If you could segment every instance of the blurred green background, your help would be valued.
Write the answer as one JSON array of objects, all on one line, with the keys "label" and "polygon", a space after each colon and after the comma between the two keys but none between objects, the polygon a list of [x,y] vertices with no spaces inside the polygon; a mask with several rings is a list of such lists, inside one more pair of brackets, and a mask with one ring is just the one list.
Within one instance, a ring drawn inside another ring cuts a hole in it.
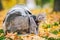
[{"label": "blurred green background", "polygon": [[11,8],[13,6],[17,4],[24,5],[31,9],[36,8],[43,8],[44,6],[47,7],[53,7],[54,0],[0,0],[0,11],[3,7],[5,9]]}]

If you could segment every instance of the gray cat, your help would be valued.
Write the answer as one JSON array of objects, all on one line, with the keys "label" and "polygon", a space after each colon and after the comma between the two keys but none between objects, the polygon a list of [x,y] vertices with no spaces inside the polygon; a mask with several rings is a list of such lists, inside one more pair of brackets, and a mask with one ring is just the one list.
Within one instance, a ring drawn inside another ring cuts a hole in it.
[{"label": "gray cat", "polygon": [[7,32],[11,33],[9,32],[14,32],[12,33],[17,32],[19,34],[31,34],[32,33],[37,34],[38,32],[38,25],[39,21],[44,20],[45,20],[45,15],[43,14],[37,15],[39,16],[32,15],[32,13],[31,13],[26,9],[19,6],[16,6],[14,7],[10,10],[9,11],[6,16],[3,23],[4,25],[3,26],[4,34],[8,33]]}]

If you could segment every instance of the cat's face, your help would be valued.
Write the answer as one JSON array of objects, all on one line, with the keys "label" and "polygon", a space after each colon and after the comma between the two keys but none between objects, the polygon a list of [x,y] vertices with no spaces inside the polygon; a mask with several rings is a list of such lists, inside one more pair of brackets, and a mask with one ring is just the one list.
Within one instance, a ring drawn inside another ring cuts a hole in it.
[{"label": "cat's face", "polygon": [[37,16],[37,20],[40,21],[44,21],[46,17],[46,15],[44,14],[40,14]]}]

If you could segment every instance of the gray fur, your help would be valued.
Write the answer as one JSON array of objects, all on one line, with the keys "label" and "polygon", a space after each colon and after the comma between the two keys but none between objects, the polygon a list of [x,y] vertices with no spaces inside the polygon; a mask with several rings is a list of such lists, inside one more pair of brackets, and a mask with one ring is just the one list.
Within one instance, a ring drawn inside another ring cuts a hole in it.
[{"label": "gray fur", "polygon": [[[38,27],[33,17],[32,17],[32,14],[30,14],[30,12],[27,10],[18,6],[17,7],[15,6],[15,8],[12,8],[11,10],[9,10],[8,14],[6,16],[4,22],[3,22],[4,25],[3,25],[4,34],[6,34],[7,32],[17,32],[22,34],[22,32],[26,32],[26,33],[34,33],[34,34],[37,34],[38,33],[38,30],[36,28],[38,28]],[[45,17],[45,16],[41,16],[41,15],[39,16],[39,15],[36,17],[36,20],[38,21],[38,20],[43,20],[44,18],[43,17]],[[14,10],[14,11],[13,11]],[[16,14],[16,15],[15,14]],[[42,17],[42,18],[41,18]]]}]

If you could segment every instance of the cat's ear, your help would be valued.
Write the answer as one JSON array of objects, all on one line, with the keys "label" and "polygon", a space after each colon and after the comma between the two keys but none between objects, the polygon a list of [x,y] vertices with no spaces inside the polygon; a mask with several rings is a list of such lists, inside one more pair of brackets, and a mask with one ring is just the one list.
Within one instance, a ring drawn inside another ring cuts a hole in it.
[{"label": "cat's ear", "polygon": [[37,20],[40,21],[44,21],[46,17],[46,14],[44,13],[40,13],[42,14],[38,14],[36,17]]}]

